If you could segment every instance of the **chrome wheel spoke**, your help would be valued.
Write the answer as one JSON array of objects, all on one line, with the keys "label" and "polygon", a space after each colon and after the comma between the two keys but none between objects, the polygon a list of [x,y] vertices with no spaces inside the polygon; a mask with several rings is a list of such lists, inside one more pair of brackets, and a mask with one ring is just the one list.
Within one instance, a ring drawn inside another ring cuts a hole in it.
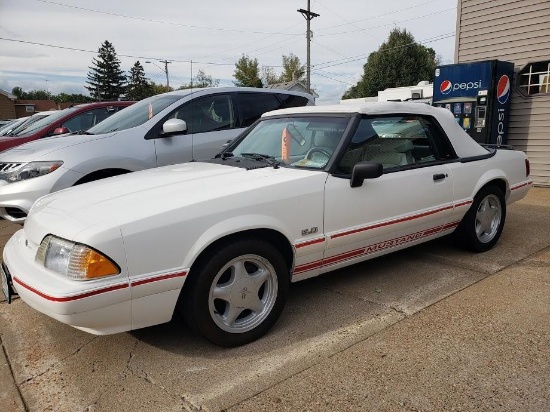
[{"label": "chrome wheel spoke", "polygon": [[227,284],[225,285],[219,286],[215,286],[212,291],[212,297],[215,299],[221,299],[228,302],[230,301],[232,288],[232,284]]},{"label": "chrome wheel spoke", "polygon": [[480,202],[475,219],[475,231],[478,239],[482,242],[486,243],[492,240],[498,232],[500,226],[502,213],[502,209],[499,198],[494,195],[489,195]]},{"label": "chrome wheel spoke", "polygon": [[251,301],[249,306],[251,306],[248,308],[256,314],[260,314],[264,309],[265,305],[263,301],[256,295],[256,298]]},{"label": "chrome wheel spoke", "polygon": [[245,260],[239,260],[234,263],[232,269],[233,278],[233,282],[236,282],[244,278],[250,277],[246,269],[245,264]]},{"label": "chrome wheel spoke", "polygon": [[271,263],[263,257],[256,255],[241,255],[228,262],[219,271],[213,280],[210,290],[209,309],[212,319],[221,329],[231,333],[242,333],[253,329],[264,322],[276,302],[278,289],[277,274]]},{"label": "chrome wheel spoke", "polygon": [[272,274],[268,271],[264,269],[260,269],[250,276],[252,281],[253,281],[257,288],[256,292],[258,292],[261,287],[271,275]]},{"label": "chrome wheel spoke", "polygon": [[226,309],[226,310],[222,317],[223,321],[226,325],[230,327],[234,326],[236,320],[243,310],[242,308],[239,308],[234,305],[230,303],[228,303]]}]

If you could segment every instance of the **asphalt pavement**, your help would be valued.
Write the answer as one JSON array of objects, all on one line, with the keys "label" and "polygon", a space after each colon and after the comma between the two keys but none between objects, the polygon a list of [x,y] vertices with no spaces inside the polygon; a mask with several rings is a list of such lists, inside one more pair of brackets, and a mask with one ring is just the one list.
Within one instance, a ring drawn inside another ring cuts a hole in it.
[{"label": "asphalt pavement", "polygon": [[[0,411],[24,411],[458,411],[550,411],[550,188],[533,188],[525,199],[510,207],[502,237],[494,249],[479,255],[457,249],[445,238],[293,285],[284,313],[269,335],[241,348],[223,349],[210,344],[186,329],[178,317],[164,325],[116,335],[92,336],[39,314],[19,299],[10,305],[0,301]],[[20,227],[5,222],[0,223],[0,246]]]}]

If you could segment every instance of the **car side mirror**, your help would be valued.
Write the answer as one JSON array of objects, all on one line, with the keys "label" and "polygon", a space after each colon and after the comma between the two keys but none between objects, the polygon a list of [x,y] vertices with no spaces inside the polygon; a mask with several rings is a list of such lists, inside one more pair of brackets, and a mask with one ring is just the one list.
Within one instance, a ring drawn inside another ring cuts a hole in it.
[{"label": "car side mirror", "polygon": [[372,179],[380,177],[383,173],[383,165],[379,163],[374,163],[366,161],[362,161],[357,163],[353,168],[351,176],[350,185],[352,187],[360,187],[365,179]]},{"label": "car side mirror", "polygon": [[52,134],[52,136],[64,134],[70,133],[70,131],[68,128],[64,127],[58,127],[56,128],[55,128]]},{"label": "car side mirror", "polygon": [[184,120],[172,118],[167,120],[163,125],[163,132],[161,137],[171,136],[177,134],[185,134],[187,131],[187,125]]}]

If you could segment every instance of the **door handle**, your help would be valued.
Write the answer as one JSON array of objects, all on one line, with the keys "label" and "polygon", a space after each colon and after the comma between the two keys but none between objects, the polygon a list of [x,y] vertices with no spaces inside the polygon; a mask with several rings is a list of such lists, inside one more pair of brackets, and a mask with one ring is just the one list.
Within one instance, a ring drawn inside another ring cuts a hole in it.
[{"label": "door handle", "polygon": [[437,181],[445,179],[445,178],[449,176],[446,174],[442,174],[443,173],[439,174],[434,174],[433,177],[433,181]]}]

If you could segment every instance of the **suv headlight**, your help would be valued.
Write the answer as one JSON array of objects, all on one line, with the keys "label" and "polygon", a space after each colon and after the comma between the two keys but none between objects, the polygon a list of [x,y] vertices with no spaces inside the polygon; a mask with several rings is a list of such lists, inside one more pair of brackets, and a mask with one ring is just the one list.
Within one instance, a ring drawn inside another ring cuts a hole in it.
[{"label": "suv headlight", "polygon": [[42,176],[50,173],[58,169],[64,163],[61,161],[50,161],[46,162],[32,162],[25,164],[17,169],[12,171],[8,171],[0,174],[0,178],[10,183],[30,179],[36,177]]},{"label": "suv headlight", "polygon": [[116,275],[120,273],[118,266],[107,257],[95,250],[85,245],[76,243],[59,238],[52,235],[47,235],[42,241],[36,255],[35,260],[40,263],[45,267],[72,280],[89,280],[101,277]]}]

